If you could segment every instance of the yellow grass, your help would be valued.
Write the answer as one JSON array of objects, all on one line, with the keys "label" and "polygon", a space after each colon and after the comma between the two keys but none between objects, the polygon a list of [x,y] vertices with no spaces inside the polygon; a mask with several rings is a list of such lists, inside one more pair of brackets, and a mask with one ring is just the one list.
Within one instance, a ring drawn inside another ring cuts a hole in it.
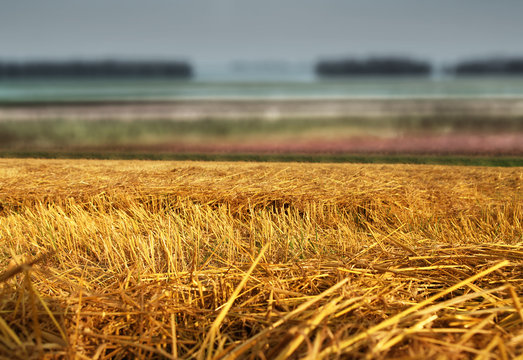
[{"label": "yellow grass", "polygon": [[66,358],[89,359],[163,358],[231,359],[446,358],[508,359],[523,355],[523,169],[402,165],[348,165],[116,161],[4,160],[0,160],[0,349],[1,358]]}]

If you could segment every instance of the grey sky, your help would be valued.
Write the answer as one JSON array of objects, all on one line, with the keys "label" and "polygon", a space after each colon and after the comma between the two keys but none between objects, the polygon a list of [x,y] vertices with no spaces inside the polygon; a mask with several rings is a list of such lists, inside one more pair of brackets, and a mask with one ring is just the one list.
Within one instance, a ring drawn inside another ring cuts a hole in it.
[{"label": "grey sky", "polygon": [[451,61],[457,58],[492,54],[523,55],[523,1],[518,0],[248,0],[12,0],[0,0],[0,59],[54,58],[127,58],[132,57],[144,59],[169,58],[183,58],[196,62],[264,59],[271,60],[310,61],[318,58],[341,55],[406,54],[437,61]]}]

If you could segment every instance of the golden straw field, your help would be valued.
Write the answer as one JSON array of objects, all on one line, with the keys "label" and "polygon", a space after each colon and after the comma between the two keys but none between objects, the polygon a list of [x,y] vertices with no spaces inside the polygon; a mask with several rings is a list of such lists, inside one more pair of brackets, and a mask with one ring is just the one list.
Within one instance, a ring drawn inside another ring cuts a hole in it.
[{"label": "golden straw field", "polygon": [[386,359],[510,359],[523,357],[523,168],[394,165],[184,162],[0,159],[0,357],[7,359],[47,358],[96,359]]}]

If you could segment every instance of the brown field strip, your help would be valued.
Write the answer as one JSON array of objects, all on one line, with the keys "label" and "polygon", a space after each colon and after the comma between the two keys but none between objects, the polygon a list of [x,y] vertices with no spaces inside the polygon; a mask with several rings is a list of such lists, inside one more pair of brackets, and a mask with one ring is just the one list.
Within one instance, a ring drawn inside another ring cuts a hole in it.
[{"label": "brown field strip", "polygon": [[242,163],[0,159],[0,358],[76,358],[80,359],[171,358],[224,359],[448,358],[508,359],[523,355],[523,169],[416,165],[364,165],[356,164]]}]

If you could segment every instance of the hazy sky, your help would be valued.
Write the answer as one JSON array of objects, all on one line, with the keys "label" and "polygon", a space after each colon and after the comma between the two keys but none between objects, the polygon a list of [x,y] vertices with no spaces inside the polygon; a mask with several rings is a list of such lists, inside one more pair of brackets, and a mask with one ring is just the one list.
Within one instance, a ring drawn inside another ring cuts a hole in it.
[{"label": "hazy sky", "polygon": [[276,60],[307,61],[339,55],[406,54],[440,62],[478,55],[523,55],[523,0],[253,0],[0,0],[0,59],[57,58],[63,59],[76,58],[184,58],[198,63],[237,60]]}]

